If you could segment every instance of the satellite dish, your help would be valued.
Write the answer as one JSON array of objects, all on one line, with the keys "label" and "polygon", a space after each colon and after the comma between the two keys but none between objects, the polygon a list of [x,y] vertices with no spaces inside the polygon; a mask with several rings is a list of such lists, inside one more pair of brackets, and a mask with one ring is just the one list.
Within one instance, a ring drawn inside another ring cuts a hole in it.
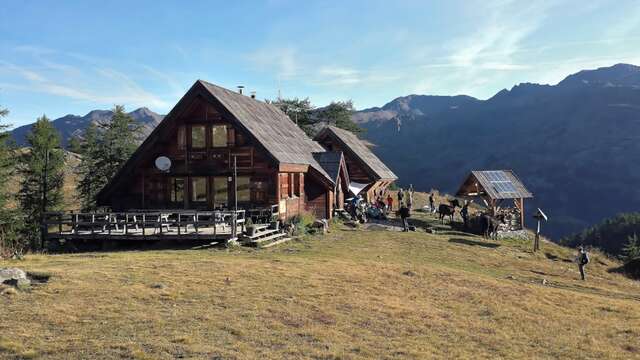
[{"label": "satellite dish", "polygon": [[155,159],[155,165],[159,170],[164,172],[168,172],[171,166],[171,161],[168,157],[164,156],[161,156]]}]

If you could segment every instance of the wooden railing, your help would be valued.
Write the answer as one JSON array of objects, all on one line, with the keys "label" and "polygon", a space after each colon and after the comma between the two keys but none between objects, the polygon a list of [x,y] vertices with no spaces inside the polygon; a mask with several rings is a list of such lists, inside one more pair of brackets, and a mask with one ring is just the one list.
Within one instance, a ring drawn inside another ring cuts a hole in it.
[{"label": "wooden railing", "polygon": [[176,237],[184,238],[193,237],[237,237],[238,233],[245,231],[245,211],[213,211],[161,210],[159,211],[103,212],[88,213],[68,212],[50,212],[45,214],[42,225],[47,238],[88,237],[114,238],[118,237],[131,238],[153,238]]}]

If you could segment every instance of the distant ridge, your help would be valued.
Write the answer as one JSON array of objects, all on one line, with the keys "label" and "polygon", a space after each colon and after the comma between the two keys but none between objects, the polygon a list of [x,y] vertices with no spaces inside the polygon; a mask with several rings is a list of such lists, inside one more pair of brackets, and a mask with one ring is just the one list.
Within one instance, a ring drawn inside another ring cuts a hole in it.
[{"label": "distant ridge", "polygon": [[621,212],[639,211],[640,201],[640,165],[640,67],[628,64],[617,64],[612,66],[578,72],[553,85],[522,83],[500,91],[485,101],[466,96],[438,96],[412,95],[396,98],[383,106],[358,111],[352,118],[367,130],[364,134],[367,140],[377,145],[373,150],[401,178],[401,185],[412,184],[420,190],[438,189],[453,193],[470,170],[485,169],[513,169],[536,196],[528,204],[529,208],[540,206],[546,210],[551,219],[542,230],[557,238],[582,229]]},{"label": "distant ridge", "polygon": [[[63,146],[67,145],[70,138],[74,136],[80,136],[90,123],[95,123],[109,121],[113,115],[112,110],[93,110],[83,116],[74,115],[70,114],[59,118],[52,121],[54,126],[60,133],[62,137]],[[145,107],[141,107],[129,113],[139,124],[143,125],[143,135],[146,137],[156,125],[161,122],[164,116],[156,113]],[[22,146],[26,145],[25,138],[33,124],[29,124],[17,128],[11,131],[12,136],[18,145]]]}]

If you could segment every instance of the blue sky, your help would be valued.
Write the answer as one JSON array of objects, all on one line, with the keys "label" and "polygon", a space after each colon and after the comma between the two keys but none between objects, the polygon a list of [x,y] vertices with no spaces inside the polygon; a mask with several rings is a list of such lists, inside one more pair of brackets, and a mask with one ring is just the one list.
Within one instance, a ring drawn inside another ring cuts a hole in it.
[{"label": "blue sky", "polygon": [[572,72],[623,62],[640,65],[640,1],[546,1],[473,0],[455,1],[180,1],[54,1],[4,0],[0,6],[0,105],[12,111],[6,121],[16,126],[32,122],[42,114],[55,118],[71,113],[83,115],[93,109],[106,109],[121,103],[131,110],[144,105],[159,113],[167,113],[196,79],[204,79],[232,89],[241,84],[256,92],[259,98],[276,98],[279,89],[284,97],[309,97],[314,104],[323,105],[333,100],[352,99],[358,109],[383,105],[394,98],[412,93],[446,95],[465,94],[485,99],[502,89],[521,82],[556,83]]}]

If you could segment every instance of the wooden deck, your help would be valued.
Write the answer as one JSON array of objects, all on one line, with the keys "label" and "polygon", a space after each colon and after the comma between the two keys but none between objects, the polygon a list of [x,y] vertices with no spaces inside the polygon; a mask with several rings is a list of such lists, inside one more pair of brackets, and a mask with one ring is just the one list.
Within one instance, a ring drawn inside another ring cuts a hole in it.
[{"label": "wooden deck", "polygon": [[45,214],[43,225],[46,230],[46,239],[85,239],[118,240],[136,240],[223,239],[236,238],[245,231],[245,210],[236,211],[158,211],[117,213],[113,212],[105,213],[90,213],[54,212]]}]

